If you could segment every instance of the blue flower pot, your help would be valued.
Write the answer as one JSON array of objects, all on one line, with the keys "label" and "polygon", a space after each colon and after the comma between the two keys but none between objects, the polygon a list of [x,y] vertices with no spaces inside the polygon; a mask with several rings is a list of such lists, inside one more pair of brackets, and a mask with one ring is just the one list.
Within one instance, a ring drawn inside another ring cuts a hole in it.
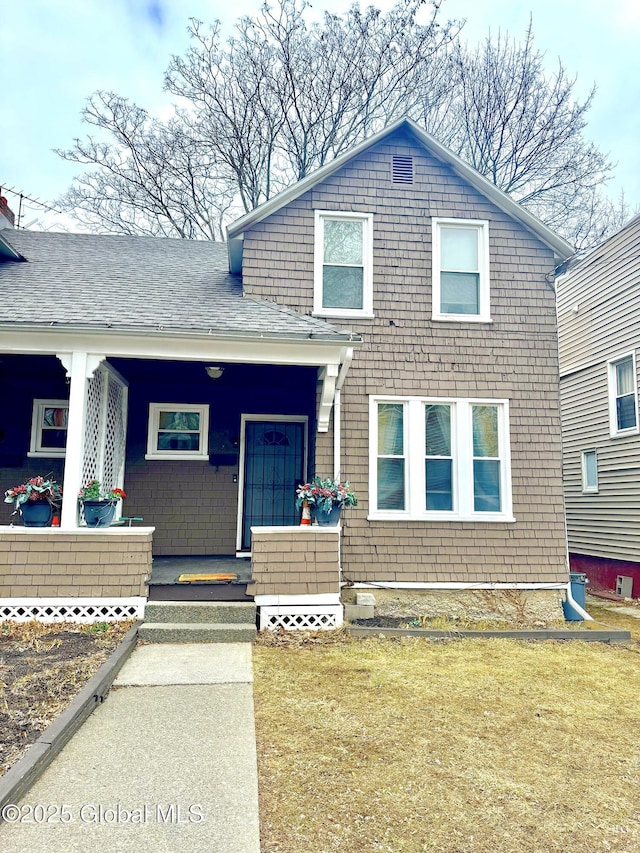
[{"label": "blue flower pot", "polygon": [[20,505],[20,510],[22,517],[24,526],[29,527],[44,527],[49,526],[52,516],[52,508],[48,501],[26,501]]},{"label": "blue flower pot", "polygon": [[83,507],[84,515],[87,527],[109,527],[114,518],[116,505],[117,501],[109,500],[87,499],[83,501]]},{"label": "blue flower pot", "polygon": [[342,510],[342,506],[338,506],[334,505],[331,510],[327,511],[318,507],[314,507],[314,513],[318,526],[338,526],[340,519]]}]

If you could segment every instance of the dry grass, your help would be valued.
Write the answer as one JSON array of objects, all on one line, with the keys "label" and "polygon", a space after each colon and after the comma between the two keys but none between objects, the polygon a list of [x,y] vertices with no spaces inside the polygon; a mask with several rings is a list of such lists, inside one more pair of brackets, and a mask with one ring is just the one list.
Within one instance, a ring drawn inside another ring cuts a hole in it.
[{"label": "dry grass", "polygon": [[531,643],[492,639],[437,642],[420,640],[353,640],[341,635],[332,640],[276,640],[254,648],[254,659],[263,853],[374,853],[559,853],[564,851],[626,853],[640,851],[640,749],[636,740],[640,726],[640,648],[581,643]]},{"label": "dry grass", "polygon": [[[637,642],[640,642],[640,618],[636,618],[619,612],[619,610],[612,610],[608,609],[609,602],[589,597],[587,608],[590,615],[597,621],[605,625],[630,631],[632,639]],[[633,606],[631,602],[625,602],[625,604],[619,606]],[[636,607],[636,608],[640,617],[640,607]]]}]

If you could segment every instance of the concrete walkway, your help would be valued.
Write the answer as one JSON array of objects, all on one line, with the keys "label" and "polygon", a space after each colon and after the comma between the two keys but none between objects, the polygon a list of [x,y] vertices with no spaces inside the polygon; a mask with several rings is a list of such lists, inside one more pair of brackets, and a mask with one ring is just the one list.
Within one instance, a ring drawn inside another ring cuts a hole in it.
[{"label": "concrete walkway", "polygon": [[123,668],[105,702],[87,720],[20,804],[23,822],[0,824],[0,849],[5,853],[29,853],[39,850],[55,853],[90,850],[201,853],[259,853],[258,788],[252,685],[251,648],[250,643],[224,644],[169,644],[138,646]]}]

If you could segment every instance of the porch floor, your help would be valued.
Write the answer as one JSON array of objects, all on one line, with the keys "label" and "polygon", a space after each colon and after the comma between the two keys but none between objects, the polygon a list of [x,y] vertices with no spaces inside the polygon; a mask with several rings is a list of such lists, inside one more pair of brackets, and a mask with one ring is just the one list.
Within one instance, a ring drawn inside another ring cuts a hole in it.
[{"label": "porch floor", "polygon": [[[226,556],[158,556],[153,558],[151,576],[147,583],[149,600],[190,600],[194,601],[221,600],[251,600],[246,594],[246,587],[251,579],[251,558],[240,558]],[[193,583],[177,582],[181,574],[214,574],[236,574],[238,579],[231,581],[205,581]]]}]

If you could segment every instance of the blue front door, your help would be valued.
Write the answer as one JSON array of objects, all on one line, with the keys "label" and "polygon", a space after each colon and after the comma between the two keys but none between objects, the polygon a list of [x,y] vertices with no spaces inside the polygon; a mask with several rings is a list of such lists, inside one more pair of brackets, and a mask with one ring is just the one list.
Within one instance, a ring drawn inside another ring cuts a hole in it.
[{"label": "blue front door", "polygon": [[296,487],[305,481],[306,473],[305,444],[306,422],[266,420],[262,421],[246,421],[245,427],[244,481],[241,550],[249,550],[251,543],[251,526],[278,526],[299,524],[299,513],[295,505]]}]

